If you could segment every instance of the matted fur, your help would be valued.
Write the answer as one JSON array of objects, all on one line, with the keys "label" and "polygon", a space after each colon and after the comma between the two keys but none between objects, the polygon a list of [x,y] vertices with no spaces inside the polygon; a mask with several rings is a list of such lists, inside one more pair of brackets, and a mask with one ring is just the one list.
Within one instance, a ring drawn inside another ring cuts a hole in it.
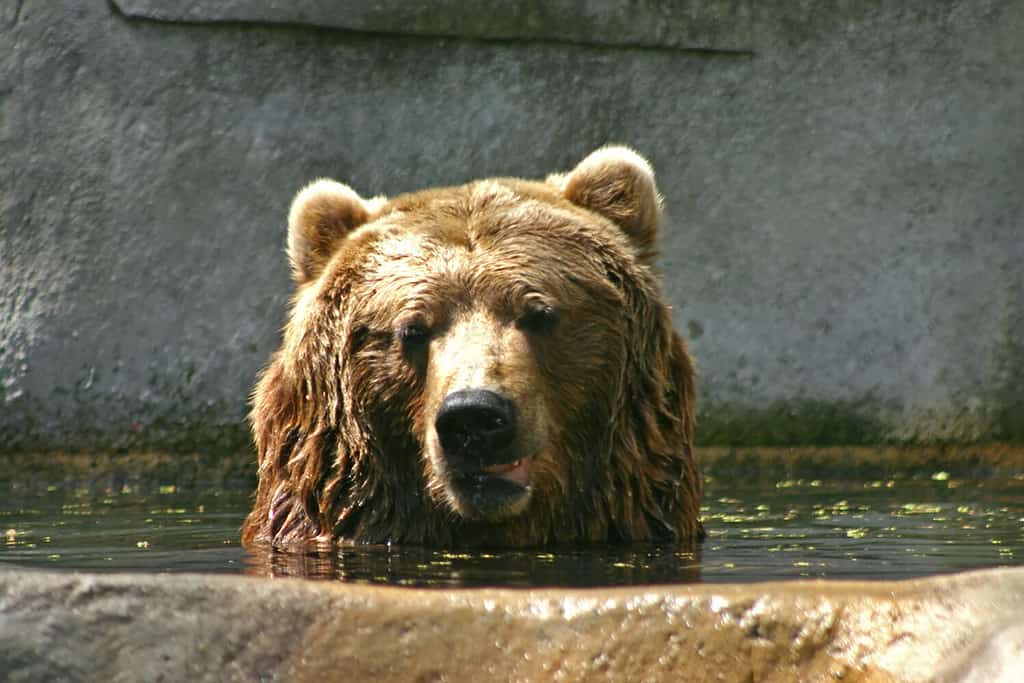
[{"label": "matted fur", "polygon": [[[652,264],[662,214],[652,172],[644,159],[624,148],[605,148],[588,157],[572,172],[540,182],[501,178],[367,201],[340,184],[325,180],[301,192],[291,210],[289,244],[297,290],[281,348],[273,357],[254,390],[251,418],[259,462],[259,482],[253,507],[243,526],[243,543],[329,541],[515,546],[584,541],[694,540],[702,533],[699,517],[701,482],[692,451],[696,391],[692,361],[673,325]],[[524,413],[523,436],[543,445],[532,465],[531,494],[524,510],[501,520],[466,519],[447,491],[432,432],[436,410],[445,394],[471,375],[499,383]],[[543,297],[560,311],[558,327],[543,334],[526,333],[515,323],[529,297]],[[411,320],[432,330],[428,347],[418,356],[403,350],[397,331]]]}]

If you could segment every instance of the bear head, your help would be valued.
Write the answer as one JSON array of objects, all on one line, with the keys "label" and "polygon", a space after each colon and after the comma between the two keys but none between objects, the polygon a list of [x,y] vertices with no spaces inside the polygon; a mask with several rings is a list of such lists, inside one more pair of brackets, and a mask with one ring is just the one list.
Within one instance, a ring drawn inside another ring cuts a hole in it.
[{"label": "bear head", "polygon": [[653,268],[661,220],[661,202],[649,163],[628,148],[607,147],[594,152],[569,173],[552,175],[542,183],[502,177],[388,198],[364,199],[345,184],[319,179],[297,194],[289,214],[288,249],[296,290],[283,342],[255,387],[251,417],[259,461],[259,481],[254,507],[243,528],[244,542],[347,541],[510,546],[582,541],[694,539],[702,532],[698,517],[701,483],[692,452],[695,387],[693,364],[673,325]]}]

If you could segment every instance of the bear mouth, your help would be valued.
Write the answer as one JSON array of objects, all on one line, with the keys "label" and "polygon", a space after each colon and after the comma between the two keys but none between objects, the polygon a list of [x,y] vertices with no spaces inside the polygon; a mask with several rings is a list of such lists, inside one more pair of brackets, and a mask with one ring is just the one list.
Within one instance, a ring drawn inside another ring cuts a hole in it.
[{"label": "bear mouth", "polygon": [[532,455],[510,463],[488,466],[480,469],[483,474],[489,476],[498,477],[529,487],[532,461]]},{"label": "bear mouth", "polygon": [[457,511],[463,518],[496,521],[517,515],[525,509],[531,495],[531,473],[534,456],[527,456],[511,462],[485,466],[475,470],[453,473],[448,490]]}]

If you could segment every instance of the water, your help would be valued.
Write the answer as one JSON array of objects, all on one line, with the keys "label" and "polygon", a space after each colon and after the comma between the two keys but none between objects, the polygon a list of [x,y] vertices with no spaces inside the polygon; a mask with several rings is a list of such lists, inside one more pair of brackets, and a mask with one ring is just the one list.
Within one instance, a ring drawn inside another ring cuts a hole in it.
[{"label": "water", "polygon": [[817,578],[899,579],[977,568],[1024,564],[1024,476],[957,478],[941,470],[889,478],[831,478],[739,477],[739,471],[708,478],[703,515],[709,538],[698,548],[680,548],[652,545],[582,547],[478,552],[391,546],[356,546],[329,551],[277,552],[264,548],[245,550],[238,545],[238,530],[249,503],[252,481],[205,483],[201,480],[169,476],[166,482],[104,477],[85,486],[65,479],[0,480],[0,564],[99,571],[240,573],[424,586],[580,586],[694,582],[736,582]]}]

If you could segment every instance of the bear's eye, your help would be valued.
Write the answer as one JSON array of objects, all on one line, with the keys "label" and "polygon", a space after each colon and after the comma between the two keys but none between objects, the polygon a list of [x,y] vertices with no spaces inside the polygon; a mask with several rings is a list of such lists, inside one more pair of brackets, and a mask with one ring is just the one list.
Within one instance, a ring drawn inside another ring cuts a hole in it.
[{"label": "bear's eye", "polygon": [[418,350],[424,348],[429,341],[430,337],[430,332],[426,325],[417,322],[403,325],[399,328],[398,336],[403,348],[408,351]]},{"label": "bear's eye", "polygon": [[353,353],[361,350],[368,340],[370,336],[370,329],[364,325],[361,325],[352,330],[349,339],[349,353]]},{"label": "bear's eye", "polygon": [[559,314],[558,310],[548,304],[540,302],[529,302],[522,315],[517,321],[516,326],[520,329],[528,332],[539,333],[551,331],[556,327],[559,321]]}]

